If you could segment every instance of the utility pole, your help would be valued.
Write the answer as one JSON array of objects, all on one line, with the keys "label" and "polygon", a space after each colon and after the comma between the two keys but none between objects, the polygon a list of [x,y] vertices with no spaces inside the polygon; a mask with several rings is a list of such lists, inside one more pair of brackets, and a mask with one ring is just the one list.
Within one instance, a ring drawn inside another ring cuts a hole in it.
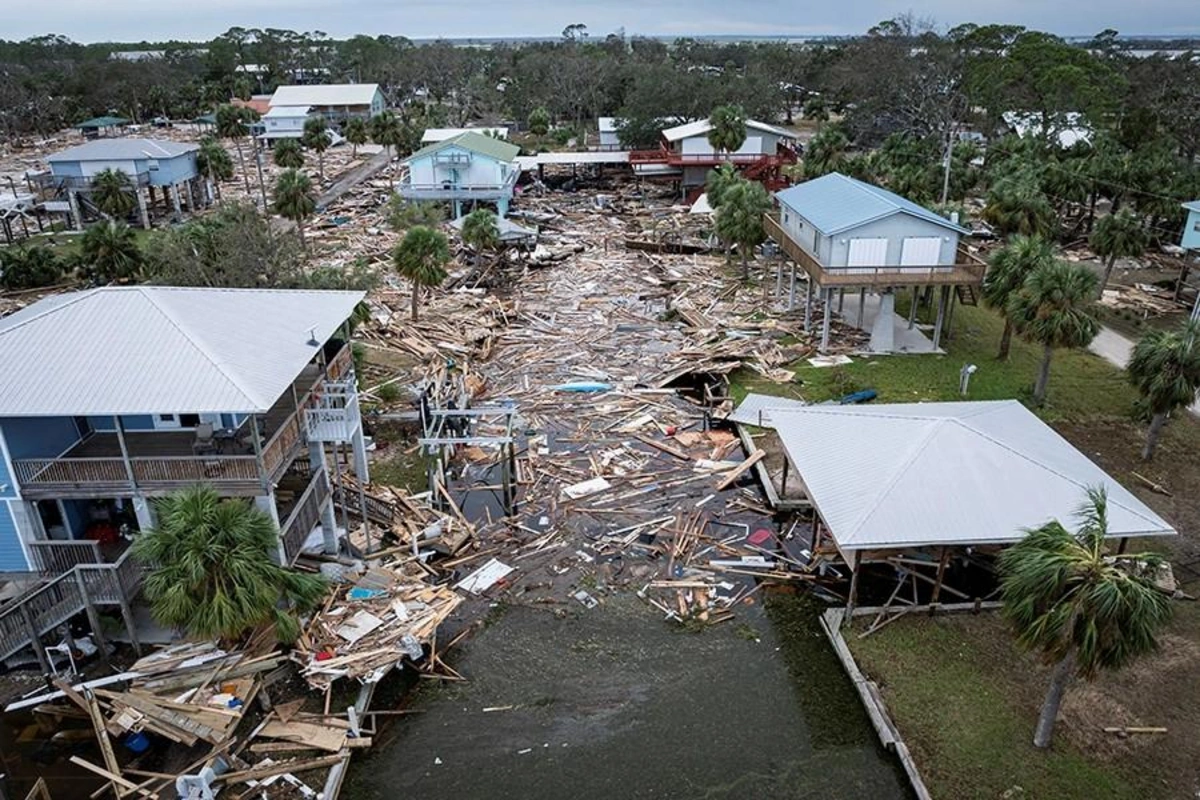
[{"label": "utility pole", "polygon": [[262,148],[256,145],[255,159],[260,187],[260,191],[262,199],[264,214],[269,213],[267,195],[265,189],[265,184],[262,163]]},{"label": "utility pole", "polygon": [[947,140],[944,161],[944,174],[941,198],[941,202],[944,206],[948,201],[952,158],[952,152],[954,131],[954,127],[952,124],[947,133]]}]

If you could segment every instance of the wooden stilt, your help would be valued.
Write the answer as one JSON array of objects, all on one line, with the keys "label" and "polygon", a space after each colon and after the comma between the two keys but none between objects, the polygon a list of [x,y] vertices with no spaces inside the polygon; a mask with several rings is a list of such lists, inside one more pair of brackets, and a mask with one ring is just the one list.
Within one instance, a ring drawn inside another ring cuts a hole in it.
[{"label": "wooden stilt", "polygon": [[862,555],[862,551],[855,551],[852,567],[851,583],[848,595],[848,602],[844,619],[849,622],[856,604],[860,578]]},{"label": "wooden stilt", "polygon": [[943,583],[944,576],[949,556],[949,549],[943,546],[941,550],[935,582],[930,601],[930,613],[933,614],[938,603]]}]

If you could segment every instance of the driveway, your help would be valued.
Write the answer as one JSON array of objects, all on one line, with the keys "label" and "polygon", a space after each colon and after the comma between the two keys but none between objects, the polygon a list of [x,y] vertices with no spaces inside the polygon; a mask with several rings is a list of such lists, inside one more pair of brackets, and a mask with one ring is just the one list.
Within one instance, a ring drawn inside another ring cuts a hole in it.
[{"label": "driveway", "polygon": [[[1119,368],[1124,369],[1128,363],[1134,346],[1134,342],[1122,334],[1110,328],[1102,326],[1098,334],[1089,346],[1089,350]],[[1200,417],[1200,398],[1189,407],[1189,411]]]}]

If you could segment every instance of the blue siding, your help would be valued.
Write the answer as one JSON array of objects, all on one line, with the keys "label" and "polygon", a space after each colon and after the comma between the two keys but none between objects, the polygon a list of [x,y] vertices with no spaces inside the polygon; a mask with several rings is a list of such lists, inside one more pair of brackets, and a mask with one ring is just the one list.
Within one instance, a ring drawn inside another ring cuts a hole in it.
[{"label": "blue siding", "polygon": [[[195,153],[188,153],[169,159],[158,159],[158,169],[149,172],[151,185],[165,186],[186,181],[196,177],[198,173]],[[138,161],[138,171],[149,170],[149,162]]]},{"label": "blue siding", "polygon": [[82,539],[89,520],[88,507],[92,501],[86,500],[63,500],[62,503],[71,537],[75,539]]},{"label": "blue siding", "polygon": [[1190,211],[1185,226],[1181,244],[1183,248],[1191,250],[1200,250],[1200,211]]},{"label": "blue siding", "polygon": [[14,519],[11,512],[9,501],[2,501],[0,505],[0,572],[9,571],[27,571],[29,566],[22,549],[19,536]]},{"label": "blue siding", "polygon": [[[17,496],[15,484],[13,478],[8,469],[7,459],[3,458],[3,452],[0,450],[0,498],[14,498]],[[0,437],[3,437],[3,429],[0,425]]]},{"label": "blue siding", "polygon": [[14,459],[27,458],[43,458],[59,456],[80,438],[74,419],[70,417],[42,417],[38,418],[8,418],[0,421],[8,446],[10,457]]},{"label": "blue siding", "polygon": [[82,166],[80,162],[56,162],[51,165],[51,171],[54,176],[64,176],[79,177],[83,175]]},{"label": "blue siding", "polygon": [[[123,427],[128,431],[154,430],[153,415],[123,415],[121,418]],[[87,418],[89,426],[92,431],[114,431],[115,427],[111,416],[91,416]]]}]

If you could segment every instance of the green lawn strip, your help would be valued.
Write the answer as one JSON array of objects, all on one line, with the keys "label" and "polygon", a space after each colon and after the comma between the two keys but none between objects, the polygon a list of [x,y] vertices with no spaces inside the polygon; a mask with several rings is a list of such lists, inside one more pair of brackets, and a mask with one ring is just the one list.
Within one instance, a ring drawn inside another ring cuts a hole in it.
[{"label": "green lawn strip", "polygon": [[1140,796],[1113,761],[1090,760],[1060,736],[1052,750],[1039,753],[1030,743],[1047,671],[1030,658],[1016,652],[998,616],[948,622],[936,619],[904,619],[862,641],[852,630],[846,639],[865,673],[880,684],[888,708],[934,798],[996,798],[1017,785],[1024,790],[1023,798],[1085,797],[1094,800]]},{"label": "green lawn strip", "polygon": [[[740,370],[731,375],[731,393],[738,402],[749,392],[786,396],[800,396],[811,402],[823,402],[863,388],[878,391],[878,402],[948,401],[965,399],[959,394],[959,373],[964,364],[976,365],[966,400],[1013,399],[1028,401],[1042,349],[1015,336],[1008,362],[995,359],[1004,321],[994,312],[983,307],[957,306],[953,320],[954,337],[945,343],[946,355],[888,355],[855,357],[853,364],[837,367],[816,368],[801,360],[787,366],[796,372],[796,384],[780,384],[769,381],[748,370]],[[1085,416],[1128,416],[1137,395],[1120,370],[1086,351],[1059,350],[1054,354],[1047,406],[1039,413],[1048,420]]]}]

